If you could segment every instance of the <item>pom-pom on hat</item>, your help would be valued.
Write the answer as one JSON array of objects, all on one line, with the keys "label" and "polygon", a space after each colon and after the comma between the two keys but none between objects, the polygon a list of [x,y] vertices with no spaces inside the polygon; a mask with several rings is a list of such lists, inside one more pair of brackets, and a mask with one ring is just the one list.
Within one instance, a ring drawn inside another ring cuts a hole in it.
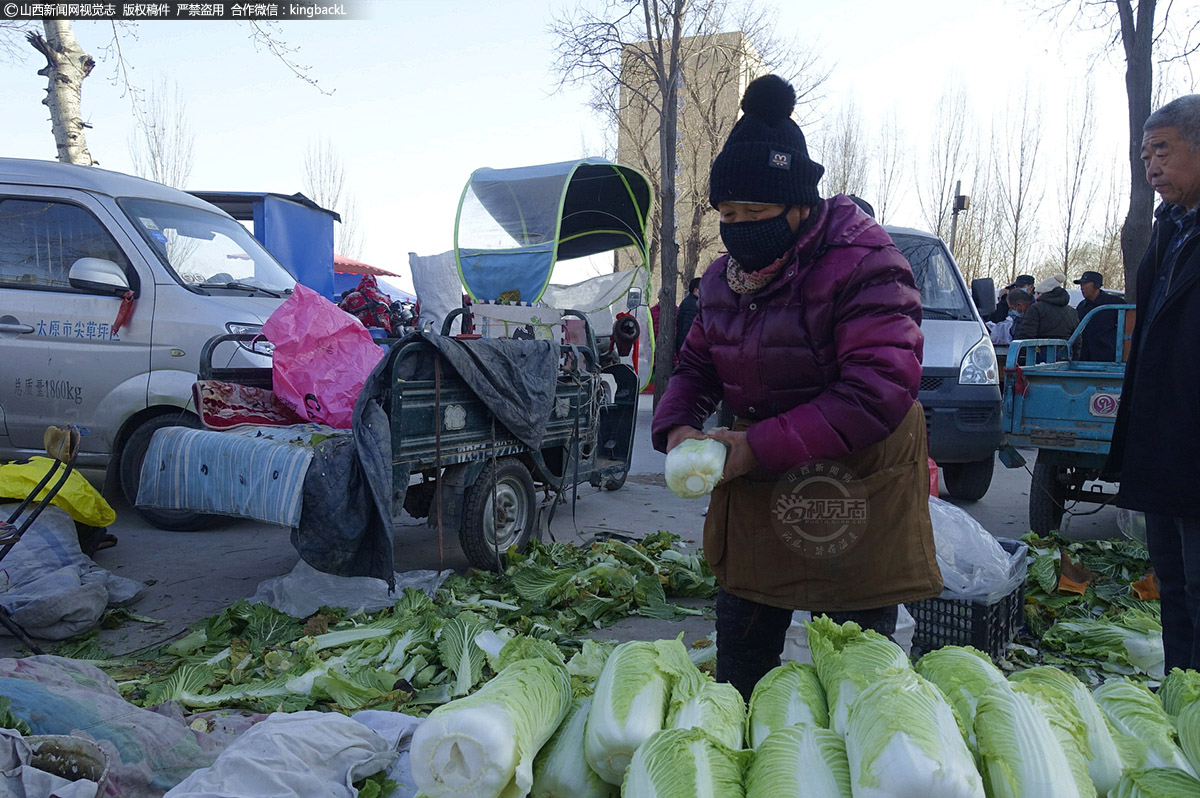
[{"label": "pom-pom on hat", "polygon": [[744,93],[741,103],[743,114],[734,126],[722,150],[713,163],[710,173],[710,202],[715,207],[721,202],[728,201],[810,206],[820,202],[817,186],[825,168],[809,158],[804,135],[791,117],[795,104],[795,93],[790,83],[775,75],[765,75],[751,82]]}]

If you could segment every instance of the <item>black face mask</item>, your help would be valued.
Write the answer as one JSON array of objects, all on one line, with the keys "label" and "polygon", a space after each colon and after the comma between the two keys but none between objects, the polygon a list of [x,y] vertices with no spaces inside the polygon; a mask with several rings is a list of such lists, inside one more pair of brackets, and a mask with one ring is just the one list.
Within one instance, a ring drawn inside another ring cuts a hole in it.
[{"label": "black face mask", "polygon": [[758,271],[770,265],[785,253],[795,243],[798,233],[792,230],[787,218],[789,208],[777,216],[766,219],[731,223],[720,222],[720,235],[725,246],[732,258],[747,271]]}]

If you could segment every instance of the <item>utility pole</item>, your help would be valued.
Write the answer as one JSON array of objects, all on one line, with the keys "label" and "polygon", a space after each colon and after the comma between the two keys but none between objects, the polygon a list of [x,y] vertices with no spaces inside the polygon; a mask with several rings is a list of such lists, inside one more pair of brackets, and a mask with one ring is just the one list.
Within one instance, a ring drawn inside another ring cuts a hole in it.
[{"label": "utility pole", "polygon": [[968,210],[969,206],[969,196],[961,194],[961,180],[956,182],[955,194],[952,212],[952,220],[949,245],[952,256],[955,252],[955,245],[957,221],[957,217],[959,213]]}]

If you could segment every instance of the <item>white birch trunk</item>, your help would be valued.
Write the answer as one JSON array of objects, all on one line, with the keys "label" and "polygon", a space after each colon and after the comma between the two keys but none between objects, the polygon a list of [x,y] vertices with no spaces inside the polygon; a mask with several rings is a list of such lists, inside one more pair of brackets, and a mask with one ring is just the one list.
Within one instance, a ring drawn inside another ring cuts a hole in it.
[{"label": "white birch trunk", "polygon": [[89,152],[84,131],[87,126],[81,116],[81,97],[82,83],[95,66],[95,60],[81,48],[74,36],[70,22],[66,20],[44,20],[45,37],[32,33],[27,37],[30,44],[46,57],[47,65],[37,73],[48,78],[47,95],[42,102],[50,109],[52,129],[57,147],[59,161],[90,166],[96,164]]}]

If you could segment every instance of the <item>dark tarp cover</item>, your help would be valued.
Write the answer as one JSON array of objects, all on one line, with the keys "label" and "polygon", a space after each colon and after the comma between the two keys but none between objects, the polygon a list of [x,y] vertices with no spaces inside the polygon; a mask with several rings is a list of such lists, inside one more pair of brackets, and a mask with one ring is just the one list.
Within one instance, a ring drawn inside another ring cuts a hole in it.
[{"label": "dark tarp cover", "polygon": [[[393,485],[390,420],[385,409],[385,398],[393,380],[433,380],[433,347],[510,432],[533,450],[540,448],[546,422],[554,404],[560,352],[554,342],[501,339],[462,340],[417,331],[394,345],[371,372],[355,405],[352,440],[345,437],[330,438],[317,446],[305,480],[303,506],[299,526],[292,532],[292,542],[302,558],[317,570],[344,576],[369,576],[384,579],[394,589],[393,536],[408,484]],[[430,346],[407,346],[422,342]]]}]

